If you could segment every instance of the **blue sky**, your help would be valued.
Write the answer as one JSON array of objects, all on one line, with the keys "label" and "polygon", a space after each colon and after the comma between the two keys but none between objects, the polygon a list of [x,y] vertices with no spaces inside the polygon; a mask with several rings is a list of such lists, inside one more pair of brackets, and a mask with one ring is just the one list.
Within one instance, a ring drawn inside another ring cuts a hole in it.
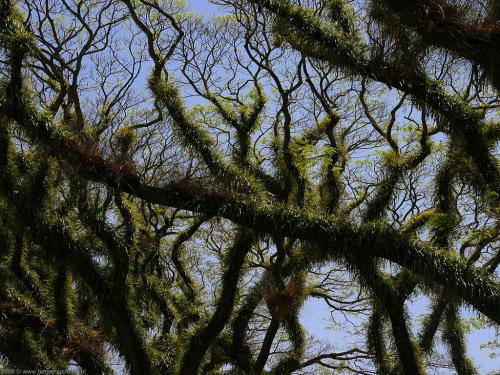
[{"label": "blue sky", "polygon": [[209,15],[213,14],[217,12],[217,7],[212,4],[208,3],[208,1],[206,0],[188,0],[187,2],[192,10],[198,13],[206,14]]}]

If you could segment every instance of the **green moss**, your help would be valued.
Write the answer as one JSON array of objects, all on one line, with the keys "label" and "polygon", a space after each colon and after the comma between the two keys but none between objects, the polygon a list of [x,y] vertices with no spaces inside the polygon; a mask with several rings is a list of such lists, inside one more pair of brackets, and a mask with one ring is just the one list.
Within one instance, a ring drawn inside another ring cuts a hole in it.
[{"label": "green moss", "polygon": [[456,370],[459,375],[477,375],[478,371],[474,367],[470,359],[466,353],[465,337],[463,331],[463,326],[458,315],[458,309],[456,304],[450,304],[447,308],[445,314],[445,321],[443,337],[445,341],[448,345],[451,353],[451,358]]},{"label": "green moss", "polygon": [[374,308],[369,320],[367,328],[367,347],[374,356],[374,363],[379,373],[383,375],[387,375],[391,373],[392,362],[387,351],[383,330],[384,319],[379,309]]},{"label": "green moss", "polygon": [[233,189],[248,192],[262,192],[262,188],[256,180],[249,174],[224,160],[218,153],[213,141],[206,131],[197,124],[191,121],[186,111],[182,100],[177,88],[173,83],[160,80],[158,77],[152,77],[149,82],[151,90],[155,95],[165,106],[169,113],[172,117],[179,133],[186,146],[192,148],[195,152],[199,154],[213,174],[223,183]]},{"label": "green moss", "polygon": [[137,131],[133,128],[129,126],[126,126],[119,129],[115,135],[116,144],[120,153],[125,155],[129,153],[137,141]]}]

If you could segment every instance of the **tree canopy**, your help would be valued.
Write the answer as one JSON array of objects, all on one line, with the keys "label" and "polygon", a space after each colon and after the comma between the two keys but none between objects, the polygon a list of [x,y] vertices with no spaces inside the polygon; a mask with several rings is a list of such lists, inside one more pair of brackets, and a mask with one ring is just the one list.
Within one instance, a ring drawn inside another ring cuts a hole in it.
[{"label": "tree canopy", "polygon": [[[221,11],[214,16],[198,16],[181,0],[0,0],[0,365],[18,369],[66,369],[76,366],[89,374],[112,374],[117,357],[131,374],[411,374],[450,369],[461,375],[479,373],[466,348],[464,311],[472,312],[483,325],[497,327],[500,322],[500,287],[497,274],[500,261],[500,0],[211,0]],[[352,336],[334,344],[315,341],[302,326],[301,309],[307,300],[319,300],[331,313],[335,337]],[[415,322],[414,300],[424,307],[424,316]]]}]

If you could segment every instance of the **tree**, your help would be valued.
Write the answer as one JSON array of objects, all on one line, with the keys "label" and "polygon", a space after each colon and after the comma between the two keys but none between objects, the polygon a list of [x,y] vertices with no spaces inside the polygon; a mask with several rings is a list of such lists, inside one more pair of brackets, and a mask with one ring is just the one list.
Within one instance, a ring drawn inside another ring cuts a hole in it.
[{"label": "tree", "polygon": [[[339,373],[422,374],[434,368],[452,367],[460,374],[477,374],[473,361],[467,356],[461,314],[466,305],[493,327],[500,322],[500,290],[498,279],[500,223],[499,111],[500,3],[495,0],[426,0],[410,1],[376,0],[214,0],[221,8],[221,16],[204,18],[190,12],[183,1],[118,0],[0,0],[0,258],[0,350],[7,367],[67,369],[73,363],[91,374],[112,373],[111,354],[120,355],[131,374],[287,374],[331,370]],[[358,321],[355,340],[336,347],[315,344],[301,325],[300,310],[306,299],[322,299],[333,313]],[[421,324],[411,324],[411,300],[431,301]],[[440,332],[448,352],[442,354],[435,345]]]}]

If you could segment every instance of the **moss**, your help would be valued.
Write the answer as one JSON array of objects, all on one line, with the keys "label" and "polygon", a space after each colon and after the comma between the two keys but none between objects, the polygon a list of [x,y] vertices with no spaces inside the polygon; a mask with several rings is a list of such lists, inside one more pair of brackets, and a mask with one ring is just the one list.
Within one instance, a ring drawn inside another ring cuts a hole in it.
[{"label": "moss", "polygon": [[44,352],[42,342],[39,342],[40,338],[37,338],[35,334],[26,329],[22,329],[20,333],[20,337],[18,350],[22,352],[28,362],[21,366],[27,369],[49,368],[53,368],[53,364]]},{"label": "moss", "polygon": [[62,336],[66,337],[70,331],[71,309],[71,278],[66,268],[63,266],[57,270],[57,274],[54,280],[53,284],[55,307],[55,313],[57,329]]},{"label": "moss", "polygon": [[[0,35],[0,43],[6,50],[11,51],[11,54],[19,54],[24,55],[28,54],[32,51],[35,46],[35,41],[33,37],[32,33],[26,30],[18,24],[18,20],[13,22],[9,20],[6,27],[4,32]],[[12,18],[16,18],[15,16]]]},{"label": "moss", "polygon": [[387,375],[391,373],[392,362],[387,352],[383,329],[384,319],[383,321],[383,316],[377,308],[374,308],[369,320],[367,330],[367,347],[374,356],[374,362],[378,372],[383,375]]},{"label": "moss", "polygon": [[378,183],[376,190],[371,200],[368,201],[363,220],[366,222],[381,219],[385,213],[391,200],[393,197],[396,186],[402,176],[402,169],[388,168],[387,176],[383,177],[382,181]]},{"label": "moss", "polygon": [[426,317],[425,317],[423,322],[421,331],[419,335],[419,345],[422,351],[426,354],[430,352],[433,346],[433,342],[437,331],[441,321],[445,309],[448,304],[448,300],[442,296],[438,296],[433,302],[431,309],[431,313]]},{"label": "moss", "polygon": [[425,225],[433,218],[436,212],[434,208],[425,210],[413,216],[405,223],[401,226],[401,230],[403,233],[410,234]]},{"label": "moss", "polygon": [[257,85],[252,88],[245,98],[249,103],[239,106],[238,111],[240,115],[242,122],[244,130],[249,133],[255,130],[259,125],[259,117],[263,111],[268,99],[264,92],[264,89],[259,82]]},{"label": "moss", "polygon": [[268,284],[270,280],[270,273],[266,272],[255,286],[247,294],[235,315],[231,323],[232,339],[230,353],[240,359],[240,365],[248,373],[252,367],[250,362],[252,358],[250,350],[247,343],[248,327],[250,321],[256,309],[263,297],[264,286]]},{"label": "moss", "polygon": [[474,367],[471,362],[466,353],[465,339],[461,322],[458,316],[458,310],[456,304],[450,304],[447,308],[445,314],[445,321],[443,337],[445,341],[448,345],[451,353],[451,358],[456,370],[459,375],[477,375],[478,371]]},{"label": "moss", "polygon": [[162,335],[161,339],[156,341],[152,344],[152,351],[154,356],[153,361],[155,368],[159,369],[159,373],[163,375],[175,375],[176,362],[179,354],[178,349],[177,340],[175,336],[169,335]]},{"label": "moss", "polygon": [[33,210],[39,210],[43,212],[45,208],[51,204],[51,200],[53,199],[56,186],[55,185],[55,176],[56,178],[55,166],[52,159],[41,155],[33,155],[35,159],[41,160],[37,163],[36,163],[26,177],[27,183],[22,193],[24,201],[31,206]]},{"label": "moss", "polygon": [[13,160],[14,153],[12,144],[10,140],[10,132],[7,126],[8,123],[4,117],[5,116],[0,116],[0,166],[1,170],[0,175],[2,177],[0,180],[0,189],[4,196],[10,196],[16,182],[16,176],[17,172]]},{"label": "moss", "polygon": [[247,173],[231,164],[227,163],[217,152],[213,141],[205,130],[198,125],[191,121],[185,109],[184,104],[176,86],[171,82],[162,81],[156,77],[152,77],[149,82],[150,88],[155,95],[165,106],[169,113],[172,117],[180,135],[186,146],[192,148],[195,152],[199,154],[213,174],[218,177],[221,182],[235,190],[258,193],[263,191],[257,181]]},{"label": "moss", "polygon": [[137,131],[133,128],[129,126],[126,126],[119,129],[115,135],[116,144],[120,153],[124,155],[129,154],[133,147],[137,141]]},{"label": "moss", "polygon": [[289,339],[292,345],[292,349],[276,366],[272,371],[273,374],[279,375],[289,374],[300,368],[305,352],[306,340],[305,333],[301,325],[297,316],[298,312],[289,315],[285,320],[284,325]]},{"label": "moss", "polygon": [[233,309],[238,288],[238,283],[240,279],[245,259],[253,244],[253,234],[247,230],[241,230],[238,234],[227,254],[227,264],[222,279],[222,288],[215,312],[210,318],[206,324],[202,325],[200,329],[193,332],[188,345],[183,355],[180,365],[179,373],[189,375],[197,373],[203,359],[212,343],[222,331],[229,320]]}]

